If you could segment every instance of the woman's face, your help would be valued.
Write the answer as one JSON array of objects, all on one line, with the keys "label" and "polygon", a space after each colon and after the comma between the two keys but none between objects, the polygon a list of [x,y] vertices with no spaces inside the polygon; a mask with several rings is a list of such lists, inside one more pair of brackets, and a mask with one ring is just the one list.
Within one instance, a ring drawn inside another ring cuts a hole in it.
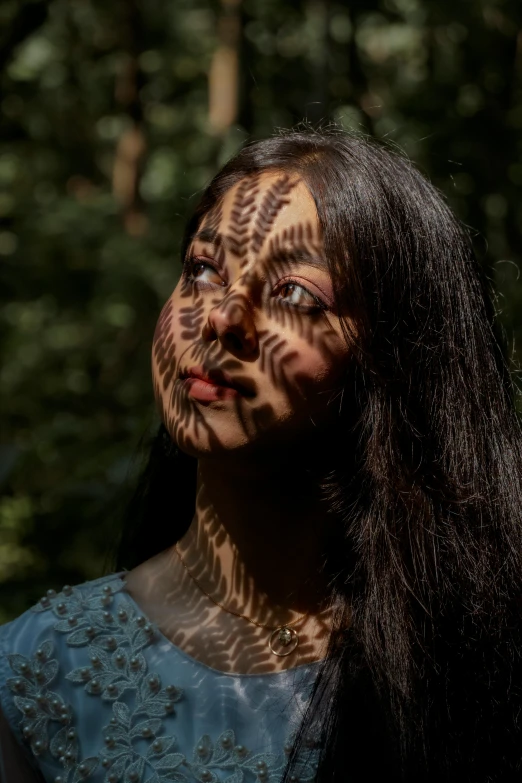
[{"label": "woman's face", "polygon": [[334,422],[339,412],[339,393],[347,366],[348,353],[334,305],[332,283],[325,263],[316,206],[305,184],[297,177],[275,172],[267,172],[241,180],[225,194],[223,201],[204,217],[188,249],[182,277],[162,311],[154,337],[152,362],[155,396],[166,428],[181,449],[197,457],[256,449],[290,446],[325,432]]}]

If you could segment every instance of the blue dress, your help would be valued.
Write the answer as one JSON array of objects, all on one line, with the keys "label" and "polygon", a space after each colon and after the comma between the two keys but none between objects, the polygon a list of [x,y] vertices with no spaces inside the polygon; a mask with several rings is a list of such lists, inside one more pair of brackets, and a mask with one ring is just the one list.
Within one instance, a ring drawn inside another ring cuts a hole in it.
[{"label": "blue dress", "polygon": [[[128,592],[120,575],[116,574],[45,596],[35,607],[0,629],[0,706],[17,741],[26,748],[32,764],[48,783],[163,783],[170,780],[182,783],[249,783],[280,780],[319,665],[306,664],[281,672],[255,675],[222,673],[196,660],[172,644],[144,616]],[[308,736],[293,778],[303,783],[314,780],[317,754],[316,738]]]}]

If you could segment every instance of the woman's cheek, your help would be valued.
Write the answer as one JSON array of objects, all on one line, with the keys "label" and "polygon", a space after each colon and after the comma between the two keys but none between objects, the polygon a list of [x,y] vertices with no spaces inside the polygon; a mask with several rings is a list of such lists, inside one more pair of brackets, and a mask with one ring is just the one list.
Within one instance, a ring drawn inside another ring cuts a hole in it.
[{"label": "woman's cheek", "polygon": [[154,334],[152,350],[153,366],[153,372],[159,387],[165,389],[170,385],[174,372],[174,358],[176,351],[176,344],[174,334],[174,326],[176,318],[173,306],[172,300],[168,300],[163,309],[158,320]]},{"label": "woman's cheek", "polygon": [[348,361],[348,352],[346,344],[342,336],[332,329],[328,329],[328,332],[317,334],[313,340],[302,341],[296,352],[298,357],[298,371],[314,381],[319,385],[335,380],[343,375]]}]

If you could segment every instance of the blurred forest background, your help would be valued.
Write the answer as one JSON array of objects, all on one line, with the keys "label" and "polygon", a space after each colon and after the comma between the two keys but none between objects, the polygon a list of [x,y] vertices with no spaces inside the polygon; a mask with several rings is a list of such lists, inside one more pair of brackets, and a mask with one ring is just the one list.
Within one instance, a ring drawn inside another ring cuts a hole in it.
[{"label": "blurred forest background", "polygon": [[121,489],[125,486],[140,438],[155,425],[149,366],[150,345],[156,319],[179,274],[178,248],[183,224],[195,196],[221,164],[246,140],[306,119],[314,123],[329,119],[390,141],[404,149],[443,192],[462,220],[473,229],[478,252],[499,292],[497,303],[514,358],[522,336],[522,283],[518,278],[522,249],[522,3],[518,0],[140,0],[2,0],[0,7],[0,401],[2,416],[0,443],[0,622],[24,610],[48,588],[99,576],[107,566],[107,548],[117,535]]}]

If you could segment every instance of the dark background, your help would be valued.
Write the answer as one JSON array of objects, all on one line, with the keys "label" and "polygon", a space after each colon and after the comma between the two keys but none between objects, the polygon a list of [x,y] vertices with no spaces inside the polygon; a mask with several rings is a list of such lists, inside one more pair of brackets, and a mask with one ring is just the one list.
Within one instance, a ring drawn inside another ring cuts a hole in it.
[{"label": "dark background", "polygon": [[192,201],[219,166],[249,137],[260,137],[304,119],[314,123],[329,120],[386,139],[406,151],[441,190],[474,235],[478,254],[498,289],[497,309],[506,331],[514,363],[522,331],[520,265],[522,221],[522,3],[518,0],[354,0],[345,2],[270,0],[2,0],[0,7],[0,403],[2,414],[0,442],[0,622],[24,610],[48,588],[99,576],[107,566],[107,549],[117,535],[122,489],[130,482],[139,440],[155,423],[149,367],[150,344],[156,319],[179,274],[178,249],[182,227]]}]

